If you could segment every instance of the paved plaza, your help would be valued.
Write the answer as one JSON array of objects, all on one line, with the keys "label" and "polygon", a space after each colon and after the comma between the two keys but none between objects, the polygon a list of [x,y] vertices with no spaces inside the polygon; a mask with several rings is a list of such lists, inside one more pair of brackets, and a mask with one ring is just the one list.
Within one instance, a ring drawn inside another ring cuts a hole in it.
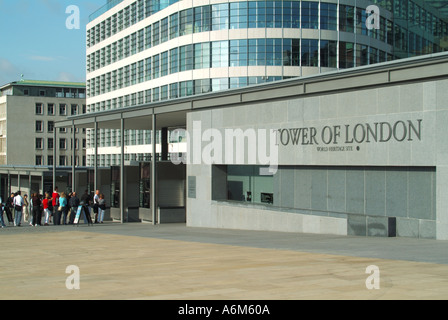
[{"label": "paved plaza", "polygon": [[[350,237],[272,232],[190,228],[182,224],[163,225],[106,223],[101,225],[87,226],[11,227],[0,230],[2,249],[0,264],[0,299],[26,300],[84,300],[88,299],[115,300],[289,300],[314,299],[448,299],[448,241],[402,238],[378,238]],[[77,266],[79,273],[79,290],[68,290],[67,285],[68,280],[74,274],[66,271],[69,266]],[[378,268],[377,279],[370,278],[375,273],[366,273],[366,268],[373,265]],[[366,283],[379,285],[379,289],[368,289]]]}]

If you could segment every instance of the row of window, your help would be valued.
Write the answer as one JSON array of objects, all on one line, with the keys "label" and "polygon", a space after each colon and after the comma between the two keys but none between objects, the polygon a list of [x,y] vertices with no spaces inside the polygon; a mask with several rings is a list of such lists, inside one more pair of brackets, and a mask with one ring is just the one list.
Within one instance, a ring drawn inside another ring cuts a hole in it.
[{"label": "row of window", "polygon": [[[319,8],[320,10],[320,29],[336,30],[337,18],[337,5],[323,2],[319,3],[314,1],[250,1],[244,2],[226,3],[188,9],[180,12],[170,17],[170,35],[179,31],[180,35],[194,32],[198,32],[228,28],[284,28],[299,27],[300,11],[302,18],[301,28],[319,28]],[[153,1],[149,0],[139,0],[87,31],[87,48],[104,40],[178,1],[174,0]],[[426,9],[410,0],[393,1],[389,0],[374,0],[374,2],[394,14],[396,18],[402,18],[409,22],[411,26],[416,26],[428,33],[439,37],[447,33],[447,23],[443,21]],[[365,8],[356,10],[356,15],[352,6],[340,6],[341,25],[358,26],[362,29],[366,18]],[[168,17],[164,22],[159,22],[162,28],[168,28]],[[168,29],[164,30],[160,36],[168,35]]]},{"label": "row of window", "polygon": [[[125,145],[128,146],[147,145],[151,144],[151,130],[125,130],[124,139]],[[103,129],[98,131],[97,140],[98,146],[100,147],[121,146],[121,133],[119,129]],[[95,142],[95,135],[94,130],[87,130],[86,138],[90,146],[93,146]],[[160,144],[160,133],[156,131],[156,142]]]},{"label": "row of window", "polygon": [[[121,154],[102,154],[97,157],[99,167],[109,167],[119,165],[121,160]],[[129,161],[146,162],[151,161],[151,154],[143,154],[145,153],[136,154],[130,153],[132,154],[124,154],[124,161]],[[95,155],[87,155],[87,165],[90,167],[94,166],[94,161]]]},{"label": "row of window", "polygon": [[[35,149],[38,150],[44,150],[44,140],[46,139],[39,137],[38,136],[35,140]],[[65,138],[60,138],[59,141],[59,150],[66,150],[67,148],[67,139]],[[48,138],[47,141],[47,150],[53,150],[54,146],[54,139],[52,138]],[[75,149],[78,150],[79,146],[79,139],[75,139]],[[86,150],[86,139],[82,139],[82,148]],[[70,149],[73,149],[73,139],[71,139],[70,142]]]},{"label": "row of window", "polygon": [[[35,165],[38,166],[45,166],[43,165],[52,166],[54,163],[54,156],[50,155],[46,157],[47,160],[45,164],[44,162],[45,156],[40,155],[36,155],[35,158]],[[64,155],[61,155],[58,157],[59,161],[58,166],[67,166],[69,165],[68,161],[68,157]],[[86,162],[86,156],[82,156],[82,166],[85,167],[87,163]],[[79,156],[75,156],[75,166],[79,166]],[[71,163],[73,158],[71,155],[70,157],[70,161]]]},{"label": "row of window", "polygon": [[75,98],[84,99],[86,98],[85,93],[85,89],[64,88],[56,88],[54,89],[23,89],[23,95],[26,96],[36,96],[45,97],[66,98]]},{"label": "row of window", "polygon": [[[274,8],[278,7],[278,17],[274,10],[273,20],[266,20],[265,7],[268,2],[252,1],[220,4],[189,9],[176,13],[107,46],[87,56],[87,73],[91,72],[131,56],[169,40],[185,34],[221,29],[262,28],[266,27],[279,28],[306,28],[315,29],[319,28],[319,14],[317,2],[302,2],[302,19],[300,24],[300,15],[294,15],[293,12],[299,12],[299,2],[293,2],[273,1]],[[367,30],[365,22],[366,18],[365,9],[340,4],[339,29],[341,31],[366,35],[386,43],[406,52],[413,54],[417,51],[411,41],[407,41],[408,37],[421,36],[396,23],[381,17],[380,22],[380,29]],[[320,29],[337,30],[337,4],[321,3],[320,8]],[[438,24],[436,35],[446,34],[446,24],[444,29],[440,29],[441,24]],[[436,52],[441,50],[436,48]]]},{"label": "row of window", "polygon": [[114,109],[138,105],[189,96],[199,94],[219,91],[229,89],[242,87],[250,85],[276,81],[288,78],[279,76],[261,76],[257,77],[246,77],[203,79],[184,81],[158,87],[108,100],[88,105],[87,110],[88,113]]},{"label": "row of window", "polygon": [[[107,19],[99,23],[87,31],[87,44],[88,46],[96,44],[133,25],[159,11],[179,1],[180,0],[138,0]],[[91,21],[110,9],[110,5],[109,3],[89,17]]]},{"label": "row of window", "polygon": [[[70,115],[77,115],[80,111],[83,113],[87,112],[86,111],[86,105],[83,105],[81,110],[79,110],[79,106],[73,103],[70,107]],[[53,103],[47,103],[46,113],[45,115],[49,115],[54,116],[56,115],[56,105]],[[35,114],[38,115],[44,115],[45,107],[44,103],[36,103],[35,106]],[[67,105],[65,104],[59,104],[59,115],[62,116],[66,116],[68,115],[67,110]]]},{"label": "row of window", "polygon": [[[44,121],[40,120],[37,120],[35,123],[35,132],[38,133],[43,133],[44,131]],[[49,133],[53,133],[54,131],[54,121],[47,121],[47,132]],[[59,132],[62,133],[67,133],[67,129],[64,127],[60,128],[59,127]],[[81,133],[85,133],[87,129],[83,128]],[[79,128],[75,128],[77,134],[79,132]]]},{"label": "row of window", "polygon": [[[87,80],[87,90],[89,98],[171,74],[189,70],[195,70],[205,68],[251,66],[302,66],[336,68],[347,68],[392,60],[391,54],[387,56],[385,52],[372,47],[346,42],[340,42],[338,47],[338,42],[330,40],[302,39],[261,39],[250,39],[208,42],[184,46],[172,49],[97,77]],[[339,50],[339,60],[336,58]]]}]

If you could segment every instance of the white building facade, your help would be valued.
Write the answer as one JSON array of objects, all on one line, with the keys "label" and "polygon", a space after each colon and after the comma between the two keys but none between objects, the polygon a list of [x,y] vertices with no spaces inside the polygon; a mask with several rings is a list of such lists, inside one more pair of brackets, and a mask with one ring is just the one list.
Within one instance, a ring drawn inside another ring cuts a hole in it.
[{"label": "white building facade", "polygon": [[[324,72],[378,63],[421,54],[444,51],[447,23],[438,10],[424,1],[414,0],[387,1],[339,0],[311,1],[245,1],[201,0],[169,1],[125,0],[112,1],[91,16],[92,21],[87,25],[87,112],[92,113],[123,108],[285,79],[306,76]],[[151,137],[149,132],[127,130],[125,134],[126,146],[125,160],[145,161],[150,159],[150,145]],[[102,129],[98,143],[99,166],[108,166],[119,163],[120,151],[118,146],[120,135],[119,131]],[[365,12],[368,5],[376,5],[380,9],[379,30],[369,26],[366,21],[371,13]],[[87,134],[87,165],[94,165],[94,137],[90,130]]]}]

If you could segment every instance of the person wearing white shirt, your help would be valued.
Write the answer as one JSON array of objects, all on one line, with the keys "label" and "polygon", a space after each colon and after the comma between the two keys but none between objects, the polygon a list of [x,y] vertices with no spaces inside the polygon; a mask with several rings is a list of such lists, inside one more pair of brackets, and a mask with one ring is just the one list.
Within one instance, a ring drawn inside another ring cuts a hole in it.
[{"label": "person wearing white shirt", "polygon": [[22,192],[18,191],[15,196],[13,202],[15,211],[14,224],[16,226],[21,226],[22,214],[23,207],[24,205],[24,201],[21,195],[21,193]]}]

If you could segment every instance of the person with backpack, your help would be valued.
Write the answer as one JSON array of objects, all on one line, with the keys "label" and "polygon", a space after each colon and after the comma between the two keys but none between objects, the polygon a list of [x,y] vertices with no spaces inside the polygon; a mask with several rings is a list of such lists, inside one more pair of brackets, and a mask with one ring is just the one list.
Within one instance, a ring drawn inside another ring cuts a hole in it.
[{"label": "person with backpack", "polygon": [[11,193],[10,197],[8,197],[6,202],[5,205],[5,210],[9,224],[15,223],[14,222],[13,215],[12,213],[14,209],[13,201],[14,197],[14,193]]},{"label": "person with backpack", "polygon": [[18,227],[22,226],[21,225],[23,208],[24,204],[24,201],[21,195],[21,193],[19,190],[16,194],[16,195],[13,200],[14,210],[15,210],[14,225]]},{"label": "person with backpack", "polygon": [[105,211],[106,209],[106,204],[104,194],[101,193],[99,196],[98,205],[98,223],[103,223]]}]

